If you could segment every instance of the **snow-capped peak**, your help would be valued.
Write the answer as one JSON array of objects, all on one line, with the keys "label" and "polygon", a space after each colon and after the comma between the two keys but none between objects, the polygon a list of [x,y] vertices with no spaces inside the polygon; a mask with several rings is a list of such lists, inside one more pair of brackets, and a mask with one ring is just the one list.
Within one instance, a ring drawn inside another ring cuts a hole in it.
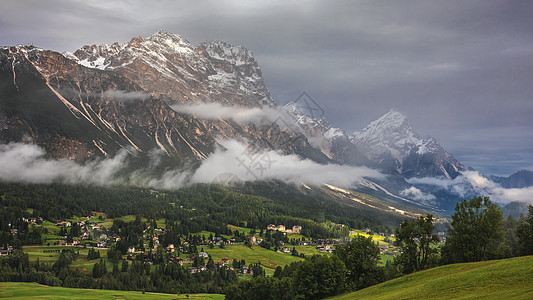
[{"label": "snow-capped peak", "polygon": [[[384,154],[389,153],[401,164],[405,157],[410,154],[412,149],[417,149],[425,144],[425,140],[419,137],[412,127],[406,116],[399,112],[392,109],[378,119],[372,122],[362,130],[354,133],[351,139],[354,143],[364,145],[364,147],[369,149],[368,153],[369,157],[374,158],[380,157]],[[431,147],[424,147],[424,151],[428,151]]]},{"label": "snow-capped peak", "polygon": [[[196,89],[207,89],[211,91],[210,98],[218,98],[222,101],[232,101],[222,94],[232,93],[239,95],[239,104],[266,105],[275,105],[262,79],[261,71],[250,50],[240,46],[233,46],[227,43],[218,41],[193,46],[188,41],[177,34],[167,32],[163,30],[159,30],[149,37],[134,37],[130,42],[122,44],[85,46],[74,53],[63,53],[64,56],[75,61],[79,64],[90,68],[110,71],[114,70],[127,72],[128,76],[141,76],[145,72],[153,72],[158,74],[160,80],[147,82],[143,88],[150,89],[155,85],[159,86],[166,91],[168,85],[178,84],[183,88],[169,91],[173,100],[180,101],[187,99],[196,99],[197,93],[183,94],[182,90],[192,86]],[[143,72],[136,72],[141,68]]]},{"label": "snow-capped peak", "polygon": [[372,122],[363,129],[363,130],[353,133],[352,139],[369,145],[374,148],[381,148],[379,152],[388,150],[389,146],[395,145],[395,148],[402,148],[407,144],[421,144],[421,139],[414,131],[407,117],[401,113],[391,109],[390,111],[378,119]]},{"label": "snow-capped peak", "polygon": [[148,42],[149,41],[156,43],[166,48],[168,48],[181,53],[184,48],[191,51],[192,47],[188,40],[184,39],[179,34],[169,33],[161,29],[160,29],[148,38]]},{"label": "snow-capped peak", "polygon": [[410,136],[414,135],[414,132],[410,123],[406,116],[399,112],[392,109],[381,117],[367,125],[362,131],[353,133],[363,139],[368,139],[376,136],[377,135],[397,133],[401,132]]},{"label": "snow-capped peak", "polygon": [[[401,113],[391,109],[390,111],[358,132],[354,132],[351,138],[352,142],[364,149],[368,157],[372,160],[385,162],[392,158],[395,160],[394,166],[398,172],[409,177],[416,176],[426,176],[443,175],[449,178],[454,178],[464,167],[448,153],[441,146],[433,137],[421,137],[415,132],[406,116]],[[427,159],[421,160],[422,155]]]}]

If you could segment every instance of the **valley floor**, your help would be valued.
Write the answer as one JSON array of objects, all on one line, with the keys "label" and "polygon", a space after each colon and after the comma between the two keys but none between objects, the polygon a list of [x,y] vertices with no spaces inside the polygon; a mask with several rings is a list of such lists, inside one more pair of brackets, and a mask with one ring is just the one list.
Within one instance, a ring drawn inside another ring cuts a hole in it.
[{"label": "valley floor", "polygon": [[362,299],[484,299],[533,299],[533,256],[527,256],[508,259],[471,263],[456,264],[443,266],[415,273],[382,283],[359,291],[330,298],[335,300]]}]

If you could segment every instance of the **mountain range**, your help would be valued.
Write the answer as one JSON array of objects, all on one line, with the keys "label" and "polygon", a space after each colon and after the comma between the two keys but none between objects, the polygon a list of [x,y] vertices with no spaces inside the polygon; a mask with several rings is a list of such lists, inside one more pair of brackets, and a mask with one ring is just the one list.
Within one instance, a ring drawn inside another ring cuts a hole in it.
[{"label": "mountain range", "polygon": [[[161,152],[166,166],[180,166],[205,160],[220,146],[220,139],[235,140],[260,149],[274,150],[287,155],[293,154],[320,164],[334,164],[369,167],[388,175],[385,179],[368,180],[359,186],[360,190],[397,201],[427,206],[429,202],[414,198],[403,192],[414,186],[409,181],[414,178],[432,177],[453,180],[468,170],[433,138],[419,136],[404,115],[397,111],[391,110],[361,130],[349,134],[339,128],[335,128],[323,117],[306,114],[299,102],[293,102],[281,107],[277,106],[263,80],[261,69],[249,49],[220,41],[206,42],[195,46],[180,36],[160,30],[148,38],[134,37],[130,42],[84,46],[72,53],[68,52],[60,53],[31,46],[0,47],[0,143],[31,141],[43,148],[50,157],[84,162],[114,154],[123,148],[139,157],[149,157],[154,148]],[[286,126],[271,119],[260,122],[239,122],[232,118],[204,118],[174,109],[175,106],[214,104],[246,110],[268,110],[290,117],[293,126]],[[433,201],[431,207],[449,209],[458,197],[440,193],[440,199],[451,199],[445,204]],[[531,175],[528,182],[512,179],[494,179],[504,185],[531,185]]]}]

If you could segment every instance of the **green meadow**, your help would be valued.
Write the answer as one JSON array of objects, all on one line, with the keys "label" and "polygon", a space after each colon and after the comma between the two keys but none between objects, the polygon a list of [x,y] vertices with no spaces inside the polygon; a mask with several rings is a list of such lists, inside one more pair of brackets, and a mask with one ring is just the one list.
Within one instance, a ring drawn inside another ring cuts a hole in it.
[{"label": "green meadow", "polygon": [[508,259],[480,262],[448,265],[414,273],[367,288],[359,291],[330,298],[338,300],[349,299],[475,299],[533,299],[533,256],[527,256]]},{"label": "green meadow", "polygon": [[179,295],[173,294],[151,293],[145,293],[134,291],[95,290],[93,289],[80,289],[57,287],[51,287],[34,283],[0,282],[0,298],[11,299],[190,299],[205,300],[209,299],[216,300],[220,300],[224,299],[224,295],[214,294],[185,294]]},{"label": "green meadow", "polygon": [[302,258],[296,257],[286,253],[281,253],[266,249],[258,246],[254,246],[250,248],[244,245],[226,245],[224,249],[217,247],[210,249],[203,249],[210,255],[211,255],[214,261],[218,261],[224,258],[236,259],[240,260],[244,259],[247,265],[250,263],[256,263],[260,262],[263,268],[274,269],[278,266],[284,266],[293,262],[302,260]]}]

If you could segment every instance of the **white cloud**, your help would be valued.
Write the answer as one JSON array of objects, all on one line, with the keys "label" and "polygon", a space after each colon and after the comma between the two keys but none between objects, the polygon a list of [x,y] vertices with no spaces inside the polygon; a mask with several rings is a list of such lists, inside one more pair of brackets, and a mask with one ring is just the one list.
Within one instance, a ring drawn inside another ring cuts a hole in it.
[{"label": "white cloud", "polygon": [[283,116],[278,110],[268,107],[261,107],[263,108],[256,107],[250,108],[239,106],[229,106],[214,102],[212,103],[189,104],[177,105],[172,105],[171,108],[177,112],[181,113],[194,115],[198,117],[198,118],[211,120],[221,119],[225,120],[232,119],[237,122],[242,123],[258,123],[275,122]]},{"label": "white cloud", "polygon": [[143,100],[149,97],[150,95],[144,92],[131,92],[120,90],[108,90],[104,92],[103,92],[102,96],[107,99],[109,100],[113,100],[125,102],[132,102],[136,101]]},{"label": "white cloud", "polygon": [[[139,169],[124,177],[117,175],[127,164],[128,151],[122,150],[113,157],[98,159],[84,164],[65,159],[48,159],[44,150],[35,144],[13,143],[0,145],[0,180],[11,182],[44,183],[62,182],[71,184],[82,183],[105,185],[130,183],[157,188],[170,189],[178,189],[190,184],[199,183],[212,183],[216,176],[229,173],[244,181],[271,180],[280,180],[286,182],[320,185],[326,183],[347,187],[362,181],[364,177],[385,178],[380,172],[364,167],[356,167],[331,164],[325,165],[293,155],[287,155],[271,150],[262,150],[252,151],[243,143],[232,140],[219,141],[220,146],[202,162],[196,170],[168,170],[160,176],[154,176],[152,171],[160,165],[157,151],[150,152],[150,163],[148,169]],[[489,195],[493,201],[501,203],[516,201],[525,202],[533,204],[533,187],[521,188],[504,188],[475,171],[468,171],[453,180],[433,178],[411,178],[408,183],[436,186],[462,197],[477,195]],[[421,202],[431,203],[436,200],[434,195],[423,192],[415,186],[400,191],[401,196],[408,197]]]},{"label": "white cloud", "polygon": [[149,156],[151,161],[148,168],[136,170],[129,175],[119,176],[118,173],[123,170],[127,164],[127,151],[121,151],[113,157],[97,160],[83,164],[65,159],[56,160],[45,157],[45,151],[41,148],[32,144],[13,143],[0,145],[0,180],[11,182],[46,183],[58,182],[71,183],[85,183],[101,185],[120,184],[127,183],[157,188],[172,189],[178,189],[187,185],[197,183],[211,183],[220,174],[231,173],[243,181],[272,180],[280,180],[293,183],[321,184],[326,183],[347,187],[361,181],[364,177],[383,178],[383,175],[376,171],[365,167],[356,167],[336,165],[323,165],[307,159],[302,159],[296,155],[285,155],[276,151],[268,150],[261,150],[253,152],[245,145],[233,140],[218,141],[221,146],[205,159],[196,170],[185,170],[175,169],[166,171],[160,176],[153,175],[154,168],[158,167],[159,158],[156,151],[150,152]]},{"label": "white cloud", "polygon": [[505,188],[481,175],[479,172],[473,171],[465,172],[464,175],[472,185],[476,191],[487,194],[495,201],[503,203],[507,203],[515,201],[524,202],[528,203],[533,204],[533,187],[519,188]]},{"label": "white cloud", "polygon": [[350,186],[356,182],[360,182],[364,177],[383,178],[383,175],[376,171],[365,167],[356,167],[337,165],[333,164],[325,165],[306,159],[302,159],[296,155],[284,155],[276,151],[268,150],[262,150],[257,152],[253,152],[243,144],[239,142],[231,140],[219,141],[222,146],[207,158],[196,171],[192,178],[193,182],[211,182],[216,175],[226,173],[232,173],[238,176],[241,180],[248,181],[276,179],[296,183],[303,182],[309,184],[317,184],[330,183],[346,187]]},{"label": "white cloud", "polygon": [[120,181],[116,175],[124,166],[127,153],[125,150],[121,151],[114,157],[100,160],[96,160],[85,164],[81,164],[65,159],[58,160],[46,158],[44,149],[32,144],[11,143],[9,144],[0,144],[0,179],[9,182],[48,183],[56,182],[77,183],[81,182],[105,185],[120,183]]},{"label": "white cloud", "polygon": [[437,198],[435,196],[429,193],[425,193],[423,192],[419,189],[413,186],[412,187],[404,189],[405,190],[400,191],[400,195],[404,197],[407,197],[417,201],[426,203],[430,203],[434,204],[434,200]]},{"label": "white cloud", "polygon": [[431,185],[440,187],[442,189],[447,190],[459,196],[463,197],[472,196],[473,194],[481,196],[490,196],[493,201],[505,204],[515,201],[533,204],[533,187],[519,188],[504,188],[497,183],[485,177],[476,171],[464,171],[462,175],[452,180],[427,177],[425,178],[413,178],[408,180],[409,183],[414,184]]}]

